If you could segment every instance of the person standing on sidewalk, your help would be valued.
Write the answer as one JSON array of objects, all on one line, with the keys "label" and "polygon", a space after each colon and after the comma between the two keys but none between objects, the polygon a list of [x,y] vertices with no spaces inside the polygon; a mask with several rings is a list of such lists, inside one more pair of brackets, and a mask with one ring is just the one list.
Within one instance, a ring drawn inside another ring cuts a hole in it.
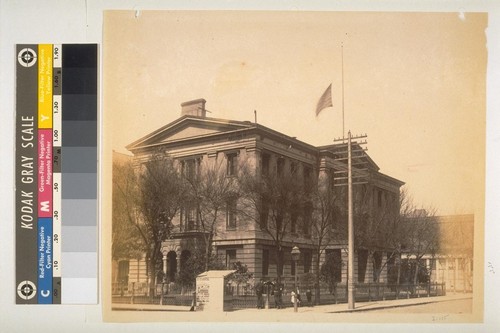
[{"label": "person standing on sidewalk", "polygon": [[262,309],[264,308],[263,291],[264,285],[262,279],[256,284],[255,289],[255,290],[257,297],[257,309]]},{"label": "person standing on sidewalk", "polygon": [[291,296],[291,302],[294,307],[295,303],[295,297],[297,300],[297,307],[301,306],[300,305],[300,292],[298,288],[293,290],[292,289]]},{"label": "person standing on sidewalk", "polygon": [[309,308],[310,307],[312,306],[312,293],[309,287],[306,292],[306,296]]},{"label": "person standing on sidewalk", "polygon": [[275,305],[277,309],[282,309],[283,307],[282,297],[283,291],[283,287],[281,283],[276,282],[274,291]]}]

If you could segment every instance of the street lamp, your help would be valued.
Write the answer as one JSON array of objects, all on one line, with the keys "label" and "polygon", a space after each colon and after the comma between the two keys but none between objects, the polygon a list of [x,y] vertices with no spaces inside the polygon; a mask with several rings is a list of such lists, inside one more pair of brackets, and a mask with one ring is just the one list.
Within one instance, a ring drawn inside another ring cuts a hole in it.
[{"label": "street lamp", "polygon": [[298,247],[296,246],[295,245],[292,249],[291,253],[292,259],[295,264],[295,288],[294,307],[294,312],[297,312],[297,301],[298,297],[297,280],[297,264],[299,260],[300,256],[300,251]]}]

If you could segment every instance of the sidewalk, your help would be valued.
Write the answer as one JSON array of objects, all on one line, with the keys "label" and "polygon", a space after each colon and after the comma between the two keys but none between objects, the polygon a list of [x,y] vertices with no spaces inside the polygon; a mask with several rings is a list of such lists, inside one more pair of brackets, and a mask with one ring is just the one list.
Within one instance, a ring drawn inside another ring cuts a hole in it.
[{"label": "sidewalk", "polygon": [[133,311],[164,311],[185,312],[189,312],[191,307],[189,306],[162,305],[152,304],[120,304],[112,303],[112,310]]},{"label": "sidewalk", "polygon": [[[302,306],[298,308],[298,313],[305,313],[309,312],[314,313],[344,313],[363,312],[400,307],[408,307],[425,304],[443,302],[466,299],[472,299],[472,294],[457,294],[453,295],[430,297],[425,297],[394,300],[364,302],[356,302],[354,309],[350,310],[347,303],[320,305],[316,305],[312,307]],[[293,307],[291,306],[281,310],[270,309],[266,311],[282,311],[286,312],[293,311]],[[243,310],[237,310],[240,311],[261,311],[263,310],[251,309],[247,309]]]},{"label": "sidewalk", "polygon": [[[445,296],[427,297],[393,300],[362,302],[356,302],[353,310],[348,309],[347,303],[321,305],[317,305],[312,307],[302,306],[298,308],[298,313],[340,313],[361,312],[400,307],[408,307],[425,304],[443,302],[466,299],[472,299],[472,294],[450,294]],[[188,306],[159,305],[144,304],[112,304],[113,310],[154,311],[175,311],[188,312],[191,308]],[[235,310],[235,312],[249,312],[247,313],[276,311],[283,312],[294,312],[292,304],[284,309],[278,310],[273,308],[269,309],[260,309],[252,308]]]}]

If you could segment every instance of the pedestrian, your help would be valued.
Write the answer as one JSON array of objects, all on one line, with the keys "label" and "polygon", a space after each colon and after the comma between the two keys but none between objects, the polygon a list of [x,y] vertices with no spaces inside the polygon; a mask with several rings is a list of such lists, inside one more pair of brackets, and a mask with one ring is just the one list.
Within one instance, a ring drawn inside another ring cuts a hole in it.
[{"label": "pedestrian", "polygon": [[295,305],[295,299],[297,302],[297,307],[300,306],[301,299],[300,298],[300,292],[298,288],[297,289],[292,291],[291,294],[291,302],[294,307]]},{"label": "pedestrian", "polygon": [[262,279],[256,284],[255,289],[255,290],[257,297],[257,309],[261,309],[264,308],[263,293],[264,284],[263,286],[263,281]]},{"label": "pedestrian", "polygon": [[274,293],[275,305],[277,309],[281,309],[283,308],[282,299],[282,295],[283,291],[282,284],[276,282],[274,287]]},{"label": "pedestrian", "polygon": [[310,307],[312,306],[312,293],[309,287],[306,292],[306,295],[309,308]]}]

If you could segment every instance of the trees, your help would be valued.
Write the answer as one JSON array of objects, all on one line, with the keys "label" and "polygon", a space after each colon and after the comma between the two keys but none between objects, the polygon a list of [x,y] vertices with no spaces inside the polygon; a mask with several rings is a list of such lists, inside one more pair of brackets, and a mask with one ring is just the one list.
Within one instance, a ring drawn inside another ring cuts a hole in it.
[{"label": "trees", "polygon": [[204,254],[204,266],[205,270],[209,270],[209,264],[212,259],[213,255],[212,251],[214,238],[217,233],[217,224],[222,214],[228,210],[235,209],[233,204],[235,204],[239,196],[238,191],[237,181],[235,177],[228,175],[224,165],[220,162],[215,162],[202,165],[199,171],[190,175],[183,175],[187,185],[187,194],[186,201],[191,207],[195,207],[196,211],[198,226],[203,238]]},{"label": "trees", "polygon": [[139,174],[139,192],[138,209],[141,215],[141,222],[138,227],[146,245],[146,252],[149,263],[149,278],[150,294],[154,295],[155,278],[158,272],[162,257],[161,248],[162,242],[170,233],[173,227],[172,220],[179,211],[186,196],[185,185],[172,159],[166,154],[160,151],[156,151],[147,162],[142,165]]},{"label": "trees", "polygon": [[113,160],[113,174],[112,178],[113,182],[112,207],[112,259],[117,260],[140,258],[144,250],[144,243],[137,227],[139,217],[136,210],[138,188],[136,176],[131,161],[118,162]]},{"label": "trees", "polygon": [[196,282],[196,277],[203,272],[209,270],[221,270],[225,268],[224,262],[218,257],[212,255],[208,260],[205,256],[204,249],[196,249],[193,254],[189,257],[181,268],[176,278],[176,283],[178,283],[183,287],[193,287]]},{"label": "trees", "polygon": [[[161,243],[172,234],[174,216],[187,206],[192,207],[193,215],[192,222],[196,224],[196,229],[188,229],[179,231],[197,231],[190,236],[199,236],[199,253],[192,252],[190,266],[182,262],[178,278],[188,284],[193,282],[197,273],[217,267],[213,249],[214,237],[224,237],[222,221],[227,221],[226,230],[238,213],[241,221],[251,221],[255,226],[255,236],[273,245],[276,250],[277,280],[281,282],[286,248],[299,237],[309,264],[304,266],[304,271],[308,271],[313,257],[316,276],[315,286],[319,288],[321,255],[336,240],[338,245],[345,245],[346,235],[346,203],[341,188],[334,188],[328,179],[313,177],[313,167],[304,164],[299,167],[303,173],[297,176],[293,161],[280,162],[279,156],[275,171],[263,173],[258,167],[251,171],[242,169],[236,177],[233,168],[230,175],[223,159],[203,158],[205,162],[201,165],[202,158],[196,158],[195,173],[178,170],[183,161],[173,161],[167,154],[157,151],[151,155],[150,159],[134,170],[132,165],[121,169],[115,166],[113,200],[114,208],[113,258],[135,255],[143,250],[148,261],[150,289],[154,290],[155,279],[162,263]],[[406,221],[419,219],[414,204],[402,193],[398,202],[396,194],[374,208],[374,186],[368,185],[355,187],[355,227],[356,249],[368,252],[375,269],[373,280],[378,281],[380,273],[389,262],[404,252],[416,262],[421,261],[425,253],[436,251],[437,246],[431,237],[433,231],[425,231],[428,222],[424,217],[420,223]],[[188,234],[176,235],[179,241]],[[290,166],[290,172],[284,171],[284,165]],[[316,300],[319,301],[319,289],[316,289]],[[427,217],[432,217],[432,211],[427,210]],[[427,241],[418,244],[418,239]]]},{"label": "trees", "polygon": [[341,278],[342,262],[340,256],[336,256],[334,253],[330,253],[325,256],[325,260],[321,267],[319,272],[320,280],[324,282],[328,285],[329,290],[331,294],[335,292],[336,288],[336,285]]},{"label": "trees", "polygon": [[[336,221],[335,216],[338,212],[336,205],[338,197],[332,185],[332,182],[326,177],[321,177],[319,183],[311,193],[311,202],[313,202],[314,208],[311,221],[311,242],[315,250],[315,281],[314,285],[315,289],[315,301],[318,305],[320,301],[320,278],[321,280],[320,265],[321,255],[324,251],[335,239],[335,232],[340,230],[338,220]],[[325,276],[328,283],[331,280]]]},{"label": "trees", "polygon": [[240,261],[238,261],[233,263],[231,269],[237,271],[230,275],[229,280],[230,281],[236,284],[236,294],[239,294],[239,286],[243,284],[244,285],[248,283],[253,277],[253,273],[251,273],[248,269],[247,265],[244,264]]},{"label": "trees", "polygon": [[440,238],[439,226],[433,210],[423,209],[413,209],[404,218],[404,240],[406,256],[413,261],[412,274],[412,281],[414,285],[420,282],[419,273],[421,270],[426,268],[422,263],[422,259],[426,254],[430,254],[433,258],[439,250]]},{"label": "trees", "polygon": [[296,224],[300,216],[305,210],[305,206],[308,202],[304,194],[304,185],[296,175],[285,173],[281,175],[260,175],[243,169],[239,178],[242,198],[239,213],[251,221],[262,231],[270,237],[277,251],[277,282],[281,284],[281,277],[283,273],[284,255],[284,251],[283,246],[286,235],[292,236],[295,232]]},{"label": "trees", "polygon": [[[424,282],[423,276],[429,276],[431,272],[427,272],[427,268],[422,264],[424,256],[429,255],[433,257],[437,254],[440,249],[440,234],[439,227],[435,213],[435,209],[427,208],[417,207],[407,189],[403,188],[400,193],[400,199],[398,203],[399,209],[396,214],[394,213],[385,214],[385,218],[387,222],[382,230],[386,236],[383,239],[386,245],[388,252],[386,264],[390,261],[396,261],[396,283],[399,284],[403,280],[407,283],[417,284],[419,282]],[[394,210],[389,208],[389,212]]]}]

